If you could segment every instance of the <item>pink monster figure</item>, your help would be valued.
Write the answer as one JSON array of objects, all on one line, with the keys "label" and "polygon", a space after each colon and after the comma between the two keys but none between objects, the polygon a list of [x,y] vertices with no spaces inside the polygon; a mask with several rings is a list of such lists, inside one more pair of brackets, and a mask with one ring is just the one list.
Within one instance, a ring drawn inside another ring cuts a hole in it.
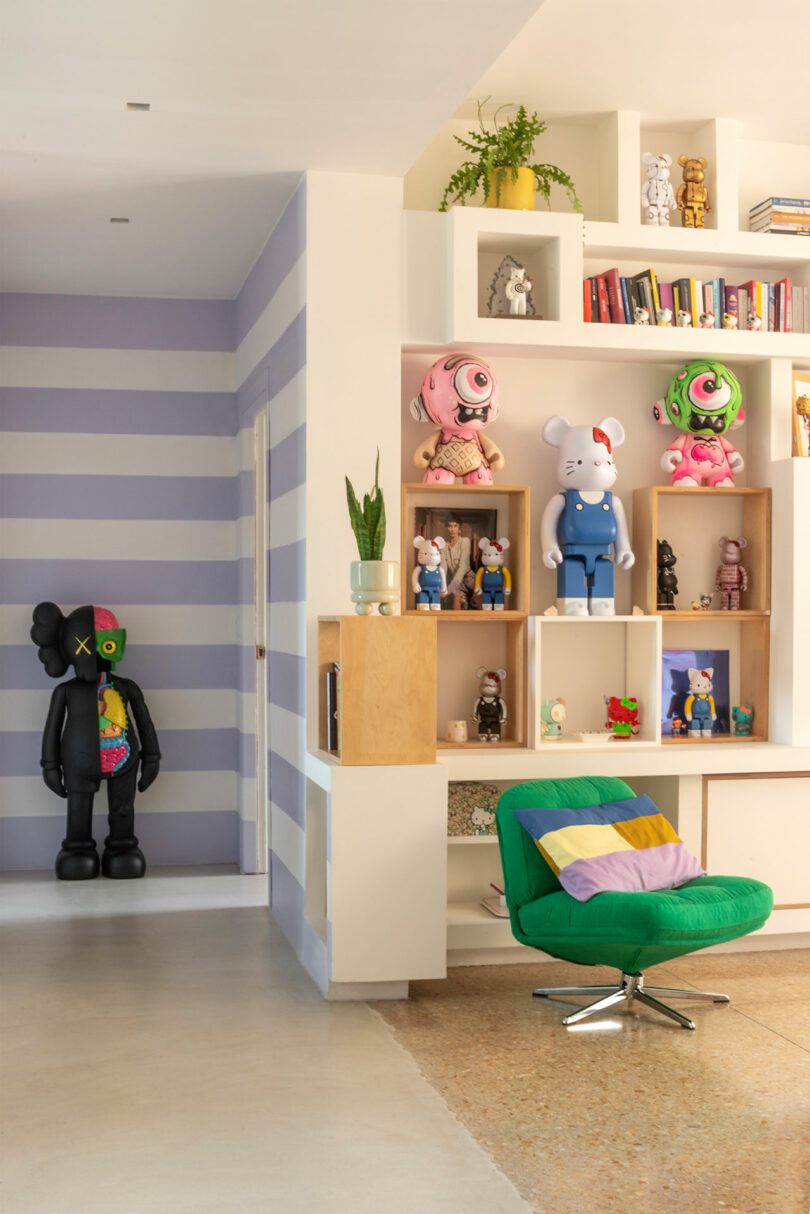
[{"label": "pink monster figure", "polygon": [[474,355],[460,353],[445,355],[430,367],[424,379],[420,393],[410,404],[411,413],[419,421],[431,421],[439,427],[414,453],[414,464],[424,470],[423,482],[452,484],[459,476],[465,484],[488,485],[493,483],[492,471],[500,471],[504,464],[503,452],[482,432],[499,412],[498,387],[491,370],[482,360]]}]

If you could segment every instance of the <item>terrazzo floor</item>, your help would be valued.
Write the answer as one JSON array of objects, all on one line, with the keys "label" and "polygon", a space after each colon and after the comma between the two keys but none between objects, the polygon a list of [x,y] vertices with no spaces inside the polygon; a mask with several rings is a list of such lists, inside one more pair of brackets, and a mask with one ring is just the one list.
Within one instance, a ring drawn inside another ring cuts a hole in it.
[{"label": "terrazzo floor", "polygon": [[726,992],[731,1005],[678,1002],[698,1026],[692,1033],[635,1005],[567,1029],[561,1026],[564,1009],[531,1000],[533,986],[612,982],[615,972],[556,963],[455,969],[445,981],[412,982],[409,1001],[373,1004],[442,1098],[536,1212],[564,1214],[634,1210],[649,1214],[733,1214],[807,1214],[810,1209],[810,950],[688,956],[647,971],[646,984]]}]

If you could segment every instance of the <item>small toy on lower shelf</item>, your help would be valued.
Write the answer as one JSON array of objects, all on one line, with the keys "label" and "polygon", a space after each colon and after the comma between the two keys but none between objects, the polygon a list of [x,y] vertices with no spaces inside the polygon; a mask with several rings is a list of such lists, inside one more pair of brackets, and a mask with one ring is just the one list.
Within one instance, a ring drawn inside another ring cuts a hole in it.
[{"label": "small toy on lower shelf", "polygon": [[639,712],[638,701],[634,698],[625,696],[625,697],[606,696],[607,712],[608,719],[605,724],[606,729],[611,729],[615,740],[626,740],[639,733]]},{"label": "small toy on lower shelf", "polygon": [[484,667],[480,667],[475,674],[480,681],[479,695],[473,710],[473,721],[477,723],[479,742],[499,742],[501,738],[501,727],[505,724],[507,717],[506,703],[501,698],[501,685],[507,674],[506,669],[498,668],[495,672]]},{"label": "small toy on lower shelf", "polygon": [[742,563],[742,551],[747,545],[747,540],[743,535],[734,540],[724,536],[717,542],[721,552],[721,563],[716,570],[715,591],[720,594],[721,610],[740,610],[740,594],[748,589],[748,574]]},{"label": "small toy on lower shelf", "polygon": [[751,736],[753,727],[754,713],[754,709],[752,705],[738,705],[732,707],[731,713],[733,724],[733,733],[737,736]]},{"label": "small toy on lower shelf", "polygon": [[481,609],[485,611],[493,610],[502,612],[505,608],[505,598],[511,595],[511,574],[504,564],[504,552],[510,546],[508,538],[502,537],[496,541],[484,536],[479,540],[479,548],[481,552],[481,564],[476,574],[475,583],[475,594],[480,597]]},{"label": "small toy on lower shelf", "polygon": [[557,698],[543,700],[541,707],[541,726],[542,738],[547,741],[559,740],[566,717],[566,706],[564,700]]},{"label": "small toy on lower shelf", "polygon": [[694,611],[710,611],[713,594],[700,594],[699,599],[691,601],[691,609]]},{"label": "small toy on lower shelf", "polygon": [[657,607],[658,611],[669,610],[675,610],[674,596],[678,594],[678,583],[674,570],[677,560],[667,540],[657,540],[657,568],[658,572],[657,581],[658,594],[657,599]]},{"label": "small toy on lower shelf", "polygon": [[446,576],[441,563],[442,551],[445,547],[445,541],[440,536],[431,540],[418,536],[412,541],[417,550],[417,563],[412,574],[412,588],[415,598],[416,609],[439,611],[441,607],[440,599],[447,595]]},{"label": "small toy on lower shelf", "polygon": [[713,687],[712,677],[715,669],[710,666],[703,670],[688,668],[688,676],[690,693],[685,702],[684,714],[688,723],[688,736],[693,737],[712,737],[712,727],[717,718],[714,700],[711,694]]}]

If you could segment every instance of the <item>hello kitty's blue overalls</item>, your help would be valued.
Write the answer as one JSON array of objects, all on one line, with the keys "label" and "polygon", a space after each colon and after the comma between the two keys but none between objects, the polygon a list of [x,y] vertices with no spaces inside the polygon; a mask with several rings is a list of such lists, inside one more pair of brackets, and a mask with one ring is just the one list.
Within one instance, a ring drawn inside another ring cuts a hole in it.
[{"label": "hello kitty's blue overalls", "polygon": [[713,697],[706,693],[693,693],[687,699],[685,705],[685,713],[691,712],[692,719],[688,723],[688,732],[693,733],[699,733],[706,730],[711,731],[712,727],[712,715],[714,711]]},{"label": "hello kitty's blue overalls", "polygon": [[607,490],[598,503],[592,504],[584,500],[578,490],[563,490],[565,503],[557,525],[557,535],[563,559],[557,570],[558,598],[587,598],[589,591],[593,598],[614,599],[614,563],[608,559],[617,536],[617,525],[613,507],[613,494]]},{"label": "hello kitty's blue overalls", "polygon": [[426,603],[430,605],[439,604],[440,600],[441,578],[441,571],[437,568],[420,567],[419,576],[420,591],[416,596],[416,604],[422,604]]}]

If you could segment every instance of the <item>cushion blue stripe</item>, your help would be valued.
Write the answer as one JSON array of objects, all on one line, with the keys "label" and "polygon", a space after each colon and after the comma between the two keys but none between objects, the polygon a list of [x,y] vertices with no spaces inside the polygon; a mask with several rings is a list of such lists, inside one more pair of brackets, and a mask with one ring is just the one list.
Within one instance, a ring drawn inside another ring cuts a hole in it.
[{"label": "cushion blue stripe", "polygon": [[548,832],[575,825],[612,824],[661,813],[649,796],[642,794],[635,797],[578,809],[533,807],[514,811],[514,816],[536,840]]}]

